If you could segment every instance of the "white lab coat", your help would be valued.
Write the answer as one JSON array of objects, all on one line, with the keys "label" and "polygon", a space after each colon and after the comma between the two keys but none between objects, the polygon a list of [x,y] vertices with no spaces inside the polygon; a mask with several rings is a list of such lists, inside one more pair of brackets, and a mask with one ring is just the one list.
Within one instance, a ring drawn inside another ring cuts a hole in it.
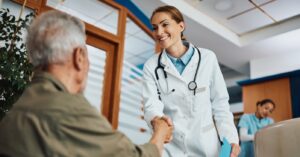
[{"label": "white lab coat", "polygon": [[[162,70],[158,70],[159,78],[159,82],[156,80],[154,72],[158,62],[158,53],[151,58],[144,64],[143,87],[143,93],[145,120],[151,128],[150,121],[156,116],[168,115],[172,120],[174,125],[173,139],[170,143],[165,145],[165,150],[169,156],[176,157],[183,157],[187,156],[200,157],[213,157],[218,156],[220,149],[220,142],[218,136],[218,132],[221,139],[225,136],[230,143],[238,143],[238,136],[236,128],[233,121],[233,116],[230,111],[228,102],[229,98],[224,79],[220,70],[215,54],[210,50],[199,48],[201,55],[201,61],[196,80],[197,84],[196,96],[194,96],[194,92],[188,89],[188,83],[193,80],[199,59],[197,50],[194,48],[194,53],[190,61],[181,75],[179,73],[164,51],[161,57],[161,62],[168,76],[167,81],[164,77]],[[159,100],[157,92],[157,86],[160,90],[161,94],[161,101]],[[176,91],[171,92],[172,88]],[[167,93],[167,86],[169,88]]]}]

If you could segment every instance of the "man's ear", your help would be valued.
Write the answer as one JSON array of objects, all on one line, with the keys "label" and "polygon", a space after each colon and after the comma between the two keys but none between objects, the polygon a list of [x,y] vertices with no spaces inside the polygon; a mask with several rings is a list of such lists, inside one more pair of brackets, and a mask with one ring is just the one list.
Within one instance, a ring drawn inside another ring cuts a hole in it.
[{"label": "man's ear", "polygon": [[73,63],[76,70],[82,70],[84,67],[84,59],[85,55],[84,50],[80,47],[76,47],[78,48],[74,48],[73,53]]},{"label": "man's ear", "polygon": [[181,31],[182,33],[185,29],[185,24],[182,20],[179,24],[179,26],[181,27]]}]

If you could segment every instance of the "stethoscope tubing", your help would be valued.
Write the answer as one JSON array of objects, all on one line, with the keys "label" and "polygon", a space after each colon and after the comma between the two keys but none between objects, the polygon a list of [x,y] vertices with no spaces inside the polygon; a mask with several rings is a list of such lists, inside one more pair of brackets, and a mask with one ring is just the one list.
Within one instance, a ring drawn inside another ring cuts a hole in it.
[{"label": "stethoscope tubing", "polygon": [[[193,47],[198,50],[197,51],[199,56],[199,58],[196,70],[193,81],[191,81],[188,85],[188,89],[192,90],[194,91],[194,95],[195,95],[197,86],[196,80],[198,72],[200,65],[201,59],[201,55],[200,51],[197,47]],[[159,87],[156,87],[158,88],[160,87],[162,89],[160,85],[159,80],[158,70],[161,69],[163,71],[165,80],[166,80],[166,82],[168,77],[166,71],[164,70],[164,66],[162,66],[161,61],[161,57],[163,52],[160,52],[159,56],[158,57],[157,67],[155,69],[155,75],[157,82],[158,80]],[[159,97],[160,99],[160,93],[159,88],[158,91]],[[168,86],[168,82],[167,81],[167,86]],[[174,89],[171,91],[175,91]],[[168,92],[163,92],[165,93],[169,92],[167,91]]]}]

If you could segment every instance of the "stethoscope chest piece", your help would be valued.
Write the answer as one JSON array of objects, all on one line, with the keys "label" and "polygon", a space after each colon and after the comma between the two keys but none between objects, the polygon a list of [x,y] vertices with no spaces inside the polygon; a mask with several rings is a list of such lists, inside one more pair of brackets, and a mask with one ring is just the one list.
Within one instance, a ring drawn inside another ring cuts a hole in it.
[{"label": "stethoscope chest piece", "polygon": [[191,81],[188,85],[188,88],[191,90],[195,90],[197,87],[197,83],[195,81]]}]

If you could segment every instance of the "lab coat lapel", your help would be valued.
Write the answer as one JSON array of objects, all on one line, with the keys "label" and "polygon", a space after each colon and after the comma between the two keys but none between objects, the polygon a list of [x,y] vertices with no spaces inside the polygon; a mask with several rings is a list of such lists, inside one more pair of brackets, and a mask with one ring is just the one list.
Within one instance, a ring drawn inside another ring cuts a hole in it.
[{"label": "lab coat lapel", "polygon": [[[184,79],[184,80],[187,84],[194,79],[194,77],[197,67],[199,59],[198,50],[192,45],[194,49],[194,53],[191,59],[187,65],[186,66],[182,74],[182,76],[186,76],[182,78]],[[200,66],[199,69],[197,70],[200,70]],[[199,72],[198,73],[199,75]]]},{"label": "lab coat lapel", "polygon": [[164,67],[165,71],[169,74],[179,79],[180,80],[184,81],[182,77],[180,75],[176,68],[168,57],[165,51],[161,52],[163,53],[161,57],[161,62]]}]

